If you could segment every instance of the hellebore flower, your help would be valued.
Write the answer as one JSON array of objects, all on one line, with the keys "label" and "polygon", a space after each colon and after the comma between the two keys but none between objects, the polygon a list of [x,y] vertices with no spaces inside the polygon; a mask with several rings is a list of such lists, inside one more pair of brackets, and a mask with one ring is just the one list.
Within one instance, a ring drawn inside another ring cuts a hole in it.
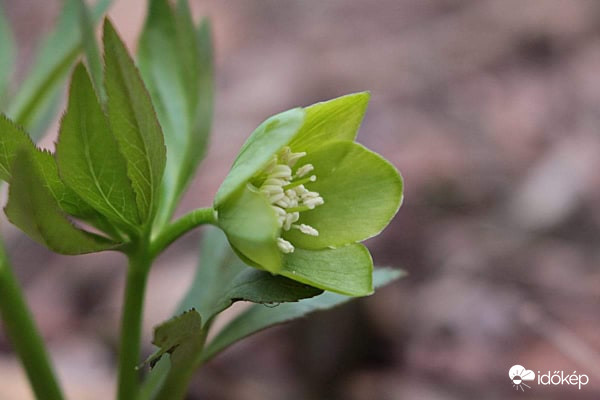
[{"label": "hellebore flower", "polygon": [[292,109],[269,118],[258,127],[243,146],[228,175],[216,195],[214,203],[219,227],[225,232],[234,251],[249,265],[323,289],[354,296],[372,294],[372,262],[369,252],[360,242],[381,232],[398,210],[402,201],[402,179],[395,167],[380,156],[354,141],[370,96],[365,92],[345,96],[303,108]]}]

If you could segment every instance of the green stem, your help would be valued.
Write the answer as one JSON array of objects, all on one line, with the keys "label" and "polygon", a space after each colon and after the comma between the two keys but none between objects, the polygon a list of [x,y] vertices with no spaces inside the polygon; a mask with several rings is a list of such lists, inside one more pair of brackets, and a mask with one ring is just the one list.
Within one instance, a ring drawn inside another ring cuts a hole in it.
[{"label": "green stem", "polygon": [[186,214],[165,228],[152,242],[150,249],[150,253],[153,257],[159,254],[172,243],[185,233],[203,224],[216,224],[215,211],[211,208],[200,208]]},{"label": "green stem", "polygon": [[124,305],[121,324],[121,333],[119,351],[118,382],[118,400],[130,400],[136,398],[139,387],[139,374],[137,370],[140,354],[141,329],[143,312],[143,303],[148,273],[153,260],[148,251],[148,240],[143,238],[129,255],[129,265],[127,275],[124,299]]},{"label": "green stem", "polygon": [[39,334],[16,278],[11,269],[3,244],[0,242],[0,313],[5,331],[22,363],[37,399],[42,400],[62,400],[63,396],[51,365],[42,339]]}]

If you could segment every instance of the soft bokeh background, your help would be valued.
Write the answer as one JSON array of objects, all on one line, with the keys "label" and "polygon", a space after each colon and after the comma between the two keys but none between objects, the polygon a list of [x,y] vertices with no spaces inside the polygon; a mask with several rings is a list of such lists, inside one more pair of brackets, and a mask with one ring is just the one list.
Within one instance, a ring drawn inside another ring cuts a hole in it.
[{"label": "soft bokeh background", "polygon": [[[208,205],[244,139],[264,118],[285,109],[368,88],[373,98],[358,139],[390,160],[401,170],[406,182],[404,206],[387,230],[367,243],[377,264],[405,268],[411,275],[374,295],[341,308],[264,332],[232,348],[204,368],[194,381],[189,399],[233,400],[376,399],[597,399],[600,395],[600,80],[600,2],[593,0],[412,0],[210,1],[190,0],[195,14],[211,16],[216,39],[217,99],[214,131],[210,151],[179,212]],[[11,256],[71,399],[109,399],[114,391],[116,334],[126,260],[115,254],[69,257],[54,255],[3,223]],[[186,287],[193,272],[200,232],[184,237],[161,258],[152,273],[145,317],[145,352],[149,352],[151,327],[167,317]],[[20,70],[30,65],[33,46],[51,27],[60,3],[56,0],[4,0],[22,51]],[[591,383],[579,390],[567,386],[537,387],[524,393],[515,393],[507,374],[514,363],[536,371],[575,371],[589,375]],[[32,399],[21,371],[4,336],[0,332],[0,399]],[[145,13],[143,0],[119,0],[109,13],[133,50]],[[43,144],[52,148],[56,124]]]}]

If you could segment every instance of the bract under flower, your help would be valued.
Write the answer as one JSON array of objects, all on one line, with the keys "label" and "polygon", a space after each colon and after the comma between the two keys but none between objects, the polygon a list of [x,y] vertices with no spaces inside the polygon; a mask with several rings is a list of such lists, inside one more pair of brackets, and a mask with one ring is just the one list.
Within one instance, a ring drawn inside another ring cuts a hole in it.
[{"label": "bract under flower", "polygon": [[248,264],[324,289],[355,296],[366,295],[372,293],[372,261],[366,248],[357,242],[378,234],[397,212],[402,200],[402,180],[396,169],[387,161],[354,141],[369,99],[369,93],[357,93],[314,105],[303,109],[293,109],[270,118],[260,125],[244,145],[229,174],[215,197],[215,206],[219,225],[225,232],[234,250]]}]

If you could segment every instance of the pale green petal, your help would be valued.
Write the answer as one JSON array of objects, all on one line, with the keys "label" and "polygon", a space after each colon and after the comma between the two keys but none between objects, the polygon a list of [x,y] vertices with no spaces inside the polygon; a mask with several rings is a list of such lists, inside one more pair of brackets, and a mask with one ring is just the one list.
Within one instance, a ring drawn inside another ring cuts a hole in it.
[{"label": "pale green petal", "polygon": [[230,243],[236,252],[246,261],[274,273],[278,272],[281,268],[281,260],[282,256],[277,246],[276,240],[279,235],[280,231],[275,212],[268,202],[267,198],[249,185],[245,185],[242,189],[230,196],[225,203],[220,205],[217,209],[218,217],[218,226],[225,232]]},{"label": "pale green petal", "polygon": [[302,212],[298,222],[312,226],[319,231],[319,236],[315,237],[303,234],[294,229],[284,233],[284,238],[298,247],[313,249],[341,246],[350,243],[362,241],[381,232],[396,213],[402,201],[402,179],[395,167],[379,155],[354,142],[335,142],[311,153],[301,159],[300,165],[310,163],[314,165],[314,173],[317,177],[317,181],[306,185],[309,190],[319,192],[325,203],[312,210]]},{"label": "pale green petal", "polygon": [[354,141],[366,110],[370,96],[367,91],[343,96],[329,101],[317,103],[305,108],[306,114],[305,120],[301,129],[289,144],[293,151],[297,152],[304,151],[311,151],[333,141]]},{"label": "pale green petal", "polygon": [[302,125],[305,113],[303,109],[297,108],[273,116],[264,121],[251,135],[242,148],[229,173],[219,189],[215,197],[215,206],[218,207],[224,202],[253,176],[263,168],[281,148],[285,146],[298,131]]},{"label": "pale green petal", "polygon": [[335,249],[307,250],[298,248],[292,253],[285,255],[283,268],[280,274],[297,281],[322,289],[350,296],[365,296],[373,293],[373,284],[372,279],[373,265],[371,257],[367,249],[362,244],[353,244]]}]

